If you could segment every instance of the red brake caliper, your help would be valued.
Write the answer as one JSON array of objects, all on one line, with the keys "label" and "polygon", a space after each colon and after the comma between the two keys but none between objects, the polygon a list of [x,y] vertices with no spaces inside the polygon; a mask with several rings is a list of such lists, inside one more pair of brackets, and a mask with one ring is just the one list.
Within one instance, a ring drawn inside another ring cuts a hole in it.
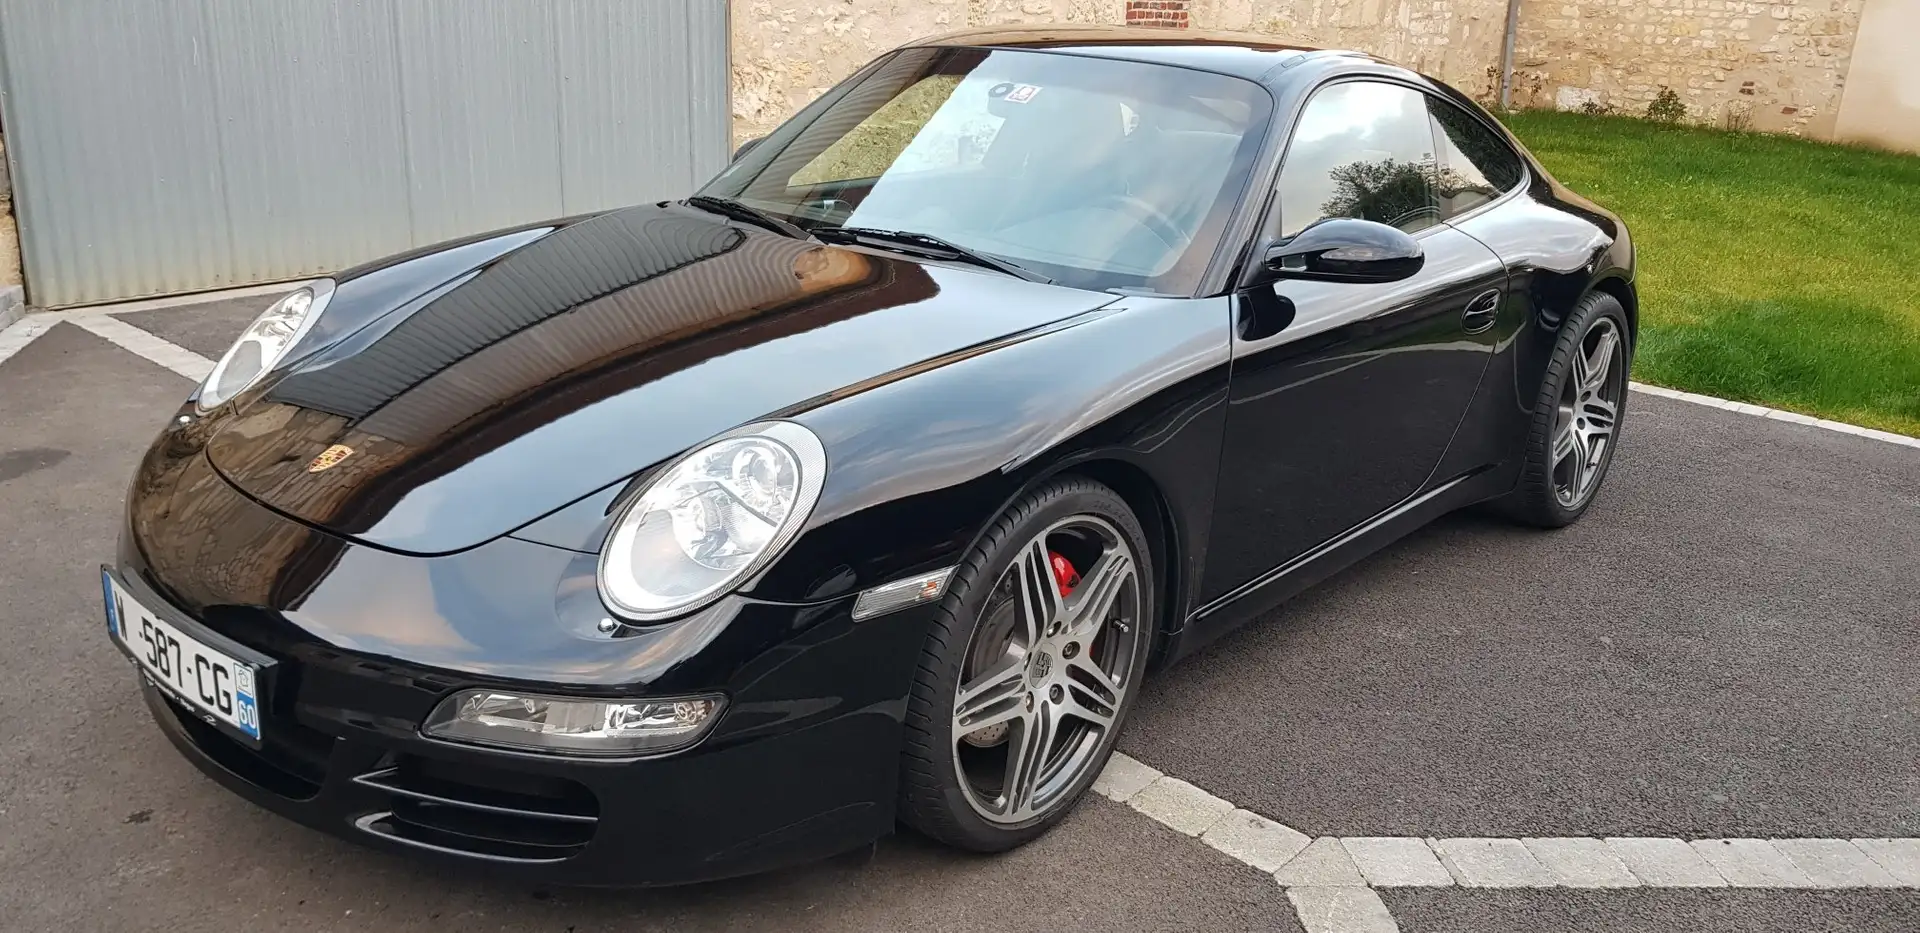
[{"label": "red brake caliper", "polygon": [[1080,576],[1068,559],[1056,552],[1049,551],[1049,557],[1052,570],[1060,595],[1064,597],[1068,596],[1080,581]]}]

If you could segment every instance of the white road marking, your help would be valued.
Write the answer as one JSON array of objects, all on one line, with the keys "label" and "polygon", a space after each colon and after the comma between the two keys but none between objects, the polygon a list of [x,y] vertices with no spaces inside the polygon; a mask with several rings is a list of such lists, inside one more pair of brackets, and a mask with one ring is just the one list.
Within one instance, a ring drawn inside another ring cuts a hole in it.
[{"label": "white road marking", "polygon": [[1296,856],[1311,843],[1310,837],[1258,814],[1242,809],[1234,809],[1202,834],[1202,841],[1216,849],[1264,872],[1275,872]]},{"label": "white road marking", "polygon": [[1654,396],[1678,400],[1733,412],[1819,428],[1920,449],[1920,439],[1898,434],[1761,406],[1635,382],[1629,384],[1634,391]]},{"label": "white road marking", "polygon": [[1198,836],[1223,819],[1235,807],[1230,803],[1178,778],[1163,776],[1130,798],[1127,805],[1188,836]]},{"label": "white road marking", "polygon": [[1580,837],[1576,838],[1529,838],[1522,840],[1530,853],[1550,871],[1561,885],[1569,887],[1636,887],[1641,883],[1620,859],[1600,839]]},{"label": "white road marking", "polygon": [[1705,839],[1692,841],[1690,845],[1734,887],[1770,887],[1787,888],[1808,887],[1812,884],[1805,874],[1766,839]]},{"label": "white road marking", "polygon": [[21,350],[64,318],[54,314],[35,314],[26,317],[0,330],[0,364]]},{"label": "white road marking", "polygon": [[117,318],[102,314],[69,316],[70,322],[135,354],[196,382],[203,380],[214,366],[214,361],[172,343]]},{"label": "white road marking", "polygon": [[1850,841],[1903,886],[1920,888],[1920,839],[1857,839]]},{"label": "white road marking", "polygon": [[1702,839],[1631,837],[1422,838],[1405,837],[1309,837],[1285,825],[1232,803],[1117,752],[1094,784],[1095,790],[1258,870],[1285,887],[1302,925],[1311,933],[1377,933],[1399,929],[1374,889],[1435,886],[1617,889],[1726,887],[1783,888],[1920,888],[1920,839]]},{"label": "white road marking", "polygon": [[1773,845],[1807,876],[1813,886],[1825,888],[1894,887],[1899,884],[1890,874],[1863,851],[1847,840],[1835,839],[1773,839]]},{"label": "white road marking", "polygon": [[1354,886],[1364,886],[1366,882],[1341,840],[1335,837],[1321,837],[1314,840],[1289,862],[1273,874],[1277,882],[1287,887]]},{"label": "white road marking", "polygon": [[1455,880],[1425,841],[1416,838],[1396,837],[1349,837],[1342,840],[1343,845],[1368,883],[1376,887],[1423,886],[1452,886]]},{"label": "white road marking", "polygon": [[1433,846],[1441,861],[1461,886],[1496,888],[1557,886],[1553,874],[1532,855],[1521,840],[1505,838],[1452,838],[1435,840]]},{"label": "white road marking", "polygon": [[1372,889],[1358,886],[1338,887],[1293,887],[1286,892],[1306,933],[1399,933],[1399,927],[1384,903]]},{"label": "white road marking", "polygon": [[1111,756],[1106,766],[1093,785],[1091,790],[1117,802],[1124,803],[1163,775],[1159,772],[1128,756],[1116,751]]},{"label": "white road marking", "polygon": [[1715,869],[1684,841],[1676,838],[1640,837],[1612,837],[1605,840],[1608,849],[1625,863],[1630,871],[1646,885],[1654,887],[1725,887],[1726,882]]}]

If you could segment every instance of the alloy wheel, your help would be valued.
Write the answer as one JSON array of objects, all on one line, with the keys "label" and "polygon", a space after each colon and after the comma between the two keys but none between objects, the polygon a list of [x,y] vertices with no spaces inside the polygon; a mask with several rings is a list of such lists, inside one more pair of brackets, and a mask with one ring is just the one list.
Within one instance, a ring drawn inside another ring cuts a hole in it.
[{"label": "alloy wheel", "polygon": [[1621,346],[1621,332],[1611,317],[1595,317],[1572,356],[1572,370],[1563,386],[1552,438],[1551,473],[1554,492],[1562,507],[1575,508],[1593,493],[1603,469],[1609,447],[1613,441],[1626,385],[1626,355]]},{"label": "alloy wheel", "polygon": [[953,706],[953,760],[967,800],[982,817],[997,824],[1021,824],[1041,816],[1063,800],[1098,759],[1098,751],[1112,733],[1132,684],[1135,656],[1144,649],[1138,562],[1125,538],[1106,519],[1081,514],[1056,523],[1027,542],[998,581],[969,646]]}]

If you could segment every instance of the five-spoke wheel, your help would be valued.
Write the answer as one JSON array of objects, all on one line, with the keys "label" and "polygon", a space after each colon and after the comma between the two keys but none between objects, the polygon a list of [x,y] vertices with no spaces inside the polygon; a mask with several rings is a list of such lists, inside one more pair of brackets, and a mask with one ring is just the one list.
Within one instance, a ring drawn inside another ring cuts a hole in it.
[{"label": "five-spoke wheel", "polygon": [[1597,290],[1585,296],[1559,324],[1555,342],[1542,379],[1524,452],[1524,470],[1514,491],[1491,505],[1511,518],[1540,527],[1561,527],[1576,521],[1594,499],[1620,440],[1633,347],[1633,335],[1626,311],[1615,296]]},{"label": "five-spoke wheel", "polygon": [[1155,633],[1155,575],[1146,534],[1126,501],[1116,491],[1084,477],[1068,476],[1042,485],[999,516],[956,569],[951,586],[935,617],[909,701],[900,809],[902,820],[940,841],[985,852],[1011,848],[1042,833],[1066,813],[1103,769],[1142,678]]},{"label": "five-spoke wheel", "polygon": [[[1058,521],[1026,542],[1001,576],[985,623],[976,629],[953,709],[954,764],[972,805],[986,819],[1002,823],[1021,823],[1048,809],[1090,767],[1093,751],[1114,727],[1116,714],[1133,684],[1129,678],[1140,615],[1135,555],[1115,527],[1101,517],[1082,515]],[[1083,555],[1078,566],[1066,553]]]},{"label": "five-spoke wheel", "polygon": [[1570,508],[1579,505],[1595,488],[1608,444],[1612,441],[1626,382],[1620,329],[1610,317],[1600,316],[1590,323],[1571,359],[1572,367],[1562,391],[1553,435],[1552,468],[1554,491],[1561,504]]}]

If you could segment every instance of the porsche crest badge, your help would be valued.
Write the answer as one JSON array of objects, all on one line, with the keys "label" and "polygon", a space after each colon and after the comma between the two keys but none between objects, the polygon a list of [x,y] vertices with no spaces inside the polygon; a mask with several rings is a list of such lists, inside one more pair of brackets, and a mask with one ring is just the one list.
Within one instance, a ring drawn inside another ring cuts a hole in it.
[{"label": "porsche crest badge", "polygon": [[313,459],[307,466],[307,473],[317,473],[332,468],[347,459],[354,451],[350,446],[335,443]]}]

